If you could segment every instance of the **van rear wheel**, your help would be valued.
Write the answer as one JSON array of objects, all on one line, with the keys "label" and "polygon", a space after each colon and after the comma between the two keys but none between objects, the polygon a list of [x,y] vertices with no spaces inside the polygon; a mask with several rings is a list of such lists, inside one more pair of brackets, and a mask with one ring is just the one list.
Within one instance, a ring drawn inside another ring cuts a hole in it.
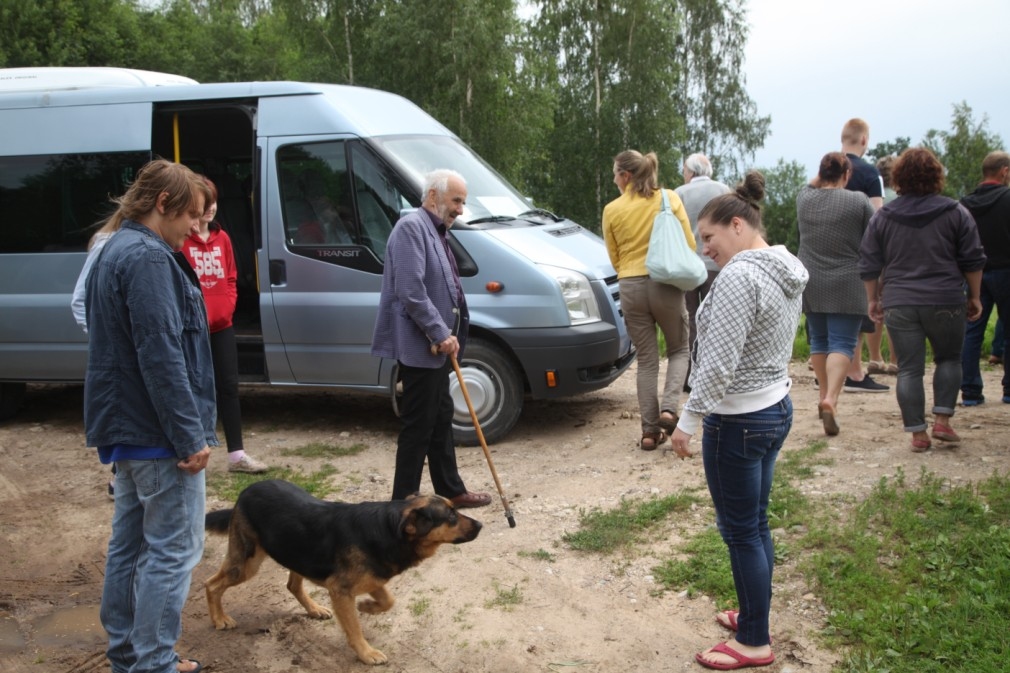
[{"label": "van rear wheel", "polygon": [[[523,385],[521,369],[508,355],[491,342],[475,338],[467,341],[463,359],[459,363],[463,378],[486,442],[493,443],[505,437],[518,421],[523,406]],[[455,372],[450,372],[450,391],[454,401],[453,433],[457,443],[466,446],[479,445],[479,440]]]}]

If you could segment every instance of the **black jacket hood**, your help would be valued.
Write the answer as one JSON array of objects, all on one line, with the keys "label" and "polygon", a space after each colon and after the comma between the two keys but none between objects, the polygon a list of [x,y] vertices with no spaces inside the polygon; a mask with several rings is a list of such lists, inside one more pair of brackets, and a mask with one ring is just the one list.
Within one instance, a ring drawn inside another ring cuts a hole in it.
[{"label": "black jacket hood", "polygon": [[963,197],[962,201],[963,205],[976,215],[984,215],[1005,195],[1010,192],[1010,188],[1001,184],[990,184],[979,185],[974,192]]}]

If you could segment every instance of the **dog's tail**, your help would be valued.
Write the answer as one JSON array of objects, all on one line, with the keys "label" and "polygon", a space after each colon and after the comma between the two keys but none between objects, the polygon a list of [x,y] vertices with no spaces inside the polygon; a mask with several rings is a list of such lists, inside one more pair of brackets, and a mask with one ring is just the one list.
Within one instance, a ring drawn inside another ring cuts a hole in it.
[{"label": "dog's tail", "polygon": [[205,516],[205,528],[207,532],[220,534],[224,534],[228,532],[233,509],[226,509],[209,512]]}]

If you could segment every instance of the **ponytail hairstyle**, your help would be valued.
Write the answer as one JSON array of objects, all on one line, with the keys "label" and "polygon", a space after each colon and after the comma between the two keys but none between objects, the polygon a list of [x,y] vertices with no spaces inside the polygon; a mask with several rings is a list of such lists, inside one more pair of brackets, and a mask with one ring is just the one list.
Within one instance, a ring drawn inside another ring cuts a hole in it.
[{"label": "ponytail hairstyle", "polygon": [[618,170],[630,173],[630,183],[634,192],[644,198],[651,198],[654,192],[658,190],[658,156],[653,152],[643,155],[635,150],[624,150],[614,158],[614,163]]},{"label": "ponytail hairstyle", "polygon": [[745,176],[743,181],[737,185],[734,191],[717,197],[709,201],[702,209],[698,216],[699,221],[707,219],[710,223],[722,226],[729,226],[732,219],[737,217],[745,221],[759,233],[762,237],[766,237],[766,232],[761,219],[761,208],[759,203],[765,196],[765,178],[761,173],[755,170],[750,170]]}]

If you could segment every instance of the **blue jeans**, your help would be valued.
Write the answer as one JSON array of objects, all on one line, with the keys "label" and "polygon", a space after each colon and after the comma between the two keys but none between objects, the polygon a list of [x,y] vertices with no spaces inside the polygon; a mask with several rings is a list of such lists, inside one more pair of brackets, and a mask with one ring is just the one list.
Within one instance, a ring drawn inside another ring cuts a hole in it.
[{"label": "blue jeans", "polygon": [[902,306],[885,309],[884,320],[894,349],[898,356],[898,372],[896,386],[896,396],[906,432],[926,431],[924,379],[927,339],[930,344],[936,366],[933,377],[933,414],[953,415],[961,382],[961,356],[965,333],[966,309],[964,304],[944,306]]},{"label": "blue jeans", "polygon": [[822,354],[839,353],[851,358],[856,348],[863,316],[860,315],[806,312],[806,322],[811,354]]},{"label": "blue jeans", "polygon": [[109,639],[107,654],[113,673],[175,673],[178,659],[174,648],[181,633],[181,614],[189,589],[192,571],[201,558],[204,544],[205,472],[190,476],[178,468],[176,458],[118,461],[115,482],[115,505],[108,551],[100,616]]},{"label": "blue jeans", "polygon": [[702,454],[708,488],[713,499],[719,531],[728,548],[739,607],[737,640],[743,644],[757,647],[770,644],[769,619],[774,561],[774,550],[767,519],[767,510],[776,460],[792,425],[793,409],[789,395],[777,403],[760,411],[736,415],[709,414],[703,421]]},{"label": "blue jeans", "polygon": [[[962,374],[961,391],[963,400],[983,400],[983,381],[981,375],[979,362],[986,329],[994,305],[1000,316],[1010,316],[1010,268],[983,272],[980,298],[982,305],[982,315],[978,320],[967,323],[961,361]],[[1010,383],[1004,362],[1004,372],[1002,380],[1003,396],[1010,396]],[[996,337],[993,339],[993,351],[996,352]]]}]

